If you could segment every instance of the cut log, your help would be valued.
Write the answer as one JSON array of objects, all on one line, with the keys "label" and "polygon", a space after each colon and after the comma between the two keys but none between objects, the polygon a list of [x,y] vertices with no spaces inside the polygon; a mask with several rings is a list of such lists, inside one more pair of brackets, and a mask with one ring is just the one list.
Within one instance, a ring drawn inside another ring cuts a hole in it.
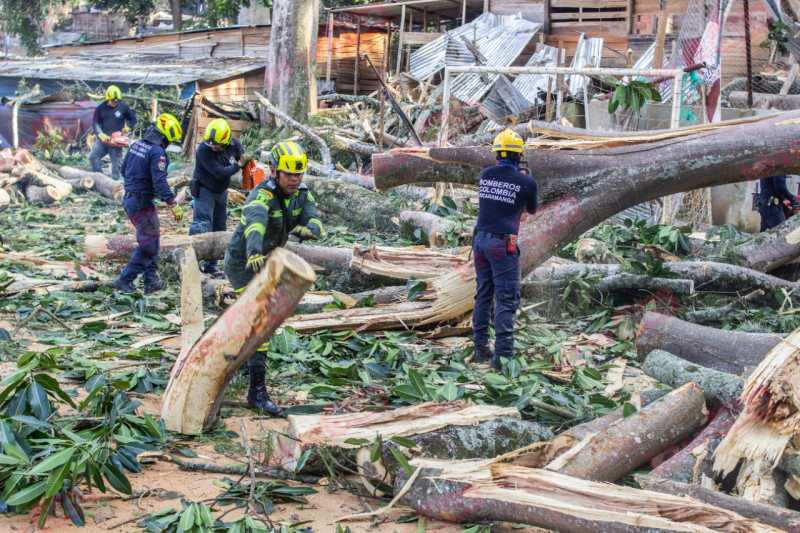
[{"label": "cut log", "polygon": [[94,188],[95,191],[106,198],[117,199],[122,197],[124,193],[124,184],[100,173],[92,173],[95,181]]},{"label": "cut log", "polygon": [[[523,217],[520,224],[519,237],[523,276],[584,232],[624,209],[645,201],[687,190],[800,171],[800,159],[795,157],[793,144],[800,134],[800,112],[790,112],[756,119],[666,132],[644,132],[636,144],[596,150],[529,150],[525,155],[536,174],[541,206],[537,214]],[[426,148],[393,150],[373,156],[373,165],[377,187],[382,189],[415,182],[454,182],[476,184],[481,169],[494,164],[492,154],[484,147]]]},{"label": "cut log", "polygon": [[325,212],[337,215],[347,222],[350,227],[361,230],[378,230],[382,232],[394,232],[398,229],[391,219],[400,216],[402,209],[402,202],[379,193],[362,187],[341,181],[306,175],[303,181],[311,190],[318,207]]},{"label": "cut log", "polygon": [[0,189],[0,212],[4,211],[8,208],[11,203],[11,197],[5,189]]},{"label": "cut log", "polygon": [[52,165],[48,165],[44,162],[46,166],[57,173],[64,179],[70,181],[90,178],[95,181],[101,176],[108,178],[105,174],[98,172],[94,172],[77,168],[76,167]]},{"label": "cut log", "polygon": [[720,322],[727,316],[739,309],[743,308],[752,303],[764,298],[765,292],[759,289],[733,301],[722,307],[707,309],[686,313],[685,317],[687,321],[698,324],[705,324],[713,322]]},{"label": "cut log", "polygon": [[181,352],[188,352],[201,336],[204,330],[203,309],[203,297],[201,277],[196,256],[192,247],[188,246],[174,250],[174,260],[179,266],[181,277]]},{"label": "cut log", "polygon": [[334,170],[332,174],[319,163],[309,159],[308,164],[308,170],[306,176],[312,175],[327,178],[329,177],[334,180],[339,181],[371,190],[375,189],[373,177],[370,175],[366,175],[351,173],[347,173]]},{"label": "cut log", "polygon": [[712,417],[709,423],[687,446],[651,471],[649,475],[668,480],[684,483],[701,484],[705,478],[714,480],[713,465],[713,456],[719,444],[735,421],[741,410],[741,402],[737,399],[720,406]]},{"label": "cut log", "polygon": [[58,193],[60,198],[64,198],[72,193],[73,188],[68,182],[62,179],[50,176],[35,170],[27,169],[21,175],[23,180],[29,184],[35,185],[41,187],[51,187]]},{"label": "cut log", "polygon": [[[645,275],[625,274],[618,274],[605,277],[593,284],[596,291],[603,293],[611,293],[625,291],[644,291],[649,293],[661,291],[668,291],[674,295],[691,296],[695,294],[694,281],[687,279],[679,279],[655,277]],[[569,283],[569,278],[559,279],[527,280],[522,282],[521,287],[522,295],[527,298],[535,298],[545,293],[555,290],[563,290]]]},{"label": "cut log", "polygon": [[695,382],[701,386],[704,392],[708,406],[711,407],[731,401],[740,397],[743,389],[743,381],[741,377],[711,369],[689,362],[663,350],[652,350],[645,359],[642,368],[647,375],[673,388],[678,388],[688,383]]},{"label": "cut log", "polygon": [[788,504],[788,494],[785,487],[786,475],[782,472],[775,469],[763,459],[745,460],[739,470],[736,482],[735,494],[744,499],[758,503],[768,504],[782,508],[786,508]]},{"label": "cut log", "polygon": [[585,438],[578,444],[547,465],[546,469],[582,479],[612,482],[631,472],[667,447],[691,434],[706,421],[707,414],[703,390],[695,383],[689,383],[643,409]]},{"label": "cut log", "polygon": [[[374,442],[378,435],[385,441],[389,441],[394,437],[404,437],[437,431],[452,426],[470,426],[501,417],[520,417],[517,408],[506,408],[488,405],[475,405],[470,401],[462,400],[454,402],[438,403],[428,402],[383,412],[365,412],[342,415],[289,415],[288,438],[279,439],[278,451],[273,454],[281,467],[289,471],[294,471],[302,454],[308,450],[317,457],[320,448],[351,450],[352,460],[360,448],[369,445],[358,441]],[[314,463],[320,463],[320,459],[313,460],[309,459],[306,472],[315,471]],[[447,445],[440,445],[439,449],[448,449]],[[550,432],[543,429],[543,436]]]},{"label": "cut log", "polygon": [[745,91],[732,91],[728,96],[731,107],[784,111],[788,111],[800,109],[800,95],[796,94],[788,95],[782,95],[767,93],[752,93],[752,105],[748,105],[748,93]]},{"label": "cut log", "polygon": [[[608,427],[624,418],[623,408],[621,407],[606,415],[575,426],[557,435],[549,441],[542,457],[542,466],[546,465],[579,443],[588,436]],[[632,402],[638,410],[649,405],[667,394],[666,390],[651,389],[642,391],[637,401]]]},{"label": "cut log", "polygon": [[162,407],[162,417],[168,430],[186,434],[195,434],[209,429],[213,424],[223,398],[226,386],[238,369],[272,334],[281,324],[316,278],[310,266],[297,255],[278,247],[270,255],[265,265],[243,291],[237,301],[222,314],[190,349],[179,357],[172,368]]},{"label": "cut log", "polygon": [[694,324],[672,317],[652,312],[646,312],[640,324],[636,344],[639,360],[643,361],[651,351],[658,349],[671,353],[684,360],[712,369],[739,376],[750,373],[760,364],[764,357],[782,338],[782,334],[764,334],[727,331]]},{"label": "cut log", "polygon": [[635,478],[641,487],[649,491],[654,491],[669,495],[684,496],[727,510],[742,516],[777,528],[782,531],[794,531],[794,528],[800,527],[800,513],[770,505],[756,503],[732,496],[715,490],[681,482],[656,478],[648,475],[637,474]]},{"label": "cut log", "polygon": [[498,521],[527,524],[563,533],[584,533],[588,531],[601,531],[607,533],[717,531],[731,533],[760,532],[776,532],[781,530],[745,518],[735,513],[688,498],[668,495],[621,486],[578,479],[548,471],[486,461],[451,463],[427,459],[415,459],[412,465],[423,469],[412,482],[404,472],[398,475],[394,492],[399,493],[407,483],[406,491],[399,501],[424,516],[451,522],[468,522]]},{"label": "cut log", "polygon": [[404,211],[400,213],[400,235],[408,239],[413,240],[418,239],[417,234],[426,236],[429,244],[433,248],[441,248],[445,247],[449,244],[444,235],[456,229],[457,225],[454,221],[448,220],[432,213],[416,211]]},{"label": "cut log", "polygon": [[77,178],[79,179],[64,180],[71,185],[76,192],[82,192],[90,190],[94,187],[95,179],[90,177]]},{"label": "cut log", "polygon": [[436,278],[446,273],[469,265],[469,248],[457,249],[458,253],[433,252],[422,246],[399,248],[373,246],[365,250],[360,245],[356,244],[353,251],[352,268],[365,275],[371,275],[394,279],[407,280],[411,279],[426,280]]},{"label": "cut log", "polygon": [[25,196],[29,203],[40,204],[50,204],[59,201],[62,197],[54,187],[50,186],[42,187],[35,185],[27,185],[24,190]]},{"label": "cut log", "polygon": [[[218,260],[224,258],[226,247],[233,232],[212,232],[192,236],[182,235],[164,235],[160,240],[160,253],[165,260],[172,260],[174,251],[185,246],[191,246],[194,250],[197,260]],[[89,234],[85,236],[84,245],[85,254],[88,258],[114,262],[127,262],[138,245],[134,237],[130,235]]]},{"label": "cut log", "polygon": [[720,445],[714,465],[715,470],[724,475],[734,470],[741,458],[753,461],[762,460],[774,465],[778,463],[790,440],[800,429],[800,347],[800,329],[794,331],[772,348],[759,366],[747,380],[742,398],[744,405],[743,413]]}]

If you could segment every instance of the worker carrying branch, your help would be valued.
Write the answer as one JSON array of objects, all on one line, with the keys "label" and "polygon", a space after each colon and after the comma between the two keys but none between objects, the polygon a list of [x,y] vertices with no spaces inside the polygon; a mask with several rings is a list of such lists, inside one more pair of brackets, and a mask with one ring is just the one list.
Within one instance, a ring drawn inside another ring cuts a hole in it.
[{"label": "worker carrying branch", "polygon": [[175,117],[169,114],[162,114],[157,119],[155,125],[151,126],[140,140],[133,143],[122,164],[122,174],[125,179],[125,191],[123,199],[123,207],[134,228],[138,245],[119,277],[114,282],[114,286],[119,290],[126,293],[136,292],[132,282],[141,274],[143,278],[143,286],[144,294],[149,294],[162,290],[163,286],[157,275],[158,258],[160,243],[160,227],[158,215],[153,201],[156,195],[170,206],[175,220],[180,221],[184,215],[181,205],[176,203],[174,195],[167,182],[167,169],[170,163],[166,151],[170,143],[180,141],[182,134],[181,126]]},{"label": "worker carrying branch", "polygon": [[[219,118],[209,123],[205,130],[204,141],[197,147],[194,173],[189,185],[194,202],[193,220],[189,230],[189,235],[199,234],[226,230],[228,189],[233,175],[253,159],[245,151],[239,140],[233,137],[228,123],[225,119]],[[205,261],[201,270],[214,277],[222,277],[222,272],[218,271],[217,260]]]},{"label": "worker carrying branch", "polygon": [[[301,242],[308,239],[318,239],[322,232],[322,226],[313,196],[301,179],[307,168],[307,155],[297,143],[287,141],[279,143],[272,149],[270,156],[270,167],[273,173],[273,179],[261,183],[250,192],[246,200],[240,223],[228,244],[224,264],[225,273],[236,293],[241,292],[265,263],[267,256],[277,247],[285,245],[290,234],[296,236]],[[278,417],[283,411],[269,398],[265,385],[266,344],[248,359],[249,378],[250,382],[247,398],[248,407],[261,410]]]},{"label": "worker carrying branch", "polygon": [[[492,152],[496,153],[497,165],[484,169],[480,176],[479,189],[479,212],[473,242],[473,258],[477,281],[477,289],[473,314],[474,362],[479,363],[489,362],[493,368],[500,370],[503,358],[512,359],[513,352],[515,316],[520,300],[520,251],[516,241],[523,209],[532,215],[537,209],[537,183],[532,177],[521,172],[519,166],[524,148],[524,140],[510,128],[498,134],[493,143]],[[495,347],[493,352],[489,345],[489,329],[493,306],[494,310]]]},{"label": "worker carrying branch", "polygon": [[112,162],[111,177],[119,180],[123,147],[114,145],[111,141],[112,136],[118,132],[125,134],[129,133],[137,121],[135,114],[128,105],[121,101],[122,94],[118,86],[112,85],[107,88],[105,95],[105,101],[97,106],[94,113],[92,127],[97,137],[93,145],[90,157],[92,172],[102,172],[102,160],[107,154]]}]

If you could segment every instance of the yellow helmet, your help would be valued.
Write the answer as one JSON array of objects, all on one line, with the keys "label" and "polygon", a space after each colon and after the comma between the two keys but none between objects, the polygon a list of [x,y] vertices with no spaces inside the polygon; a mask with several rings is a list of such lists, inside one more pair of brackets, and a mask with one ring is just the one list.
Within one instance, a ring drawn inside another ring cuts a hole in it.
[{"label": "yellow helmet", "polygon": [[307,168],[307,156],[301,147],[294,142],[290,141],[285,141],[279,143],[274,146],[270,154],[270,164],[274,167],[276,171],[285,171],[289,173],[300,174],[304,173]]},{"label": "yellow helmet", "polygon": [[496,136],[493,142],[492,152],[501,152],[501,157],[505,157],[505,152],[509,152],[522,153],[524,150],[524,142],[521,136],[508,127]]},{"label": "yellow helmet", "polygon": [[156,128],[166,137],[169,142],[179,141],[182,136],[182,129],[178,120],[173,115],[166,113],[162,113],[156,120]]},{"label": "yellow helmet", "polygon": [[110,85],[107,89],[105,93],[105,100],[107,101],[117,99],[115,100],[120,100],[122,96],[121,90],[115,85]]},{"label": "yellow helmet", "polygon": [[206,127],[204,137],[206,144],[213,145],[226,145],[230,144],[231,138],[231,130],[229,125],[225,119],[219,118],[209,123]]}]

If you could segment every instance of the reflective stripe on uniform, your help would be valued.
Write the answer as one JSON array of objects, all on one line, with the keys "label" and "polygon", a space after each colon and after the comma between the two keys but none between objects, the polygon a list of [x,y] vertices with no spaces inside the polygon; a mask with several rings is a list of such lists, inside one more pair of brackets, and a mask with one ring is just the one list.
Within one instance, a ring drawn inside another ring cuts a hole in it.
[{"label": "reflective stripe on uniform", "polygon": [[314,224],[318,226],[321,233],[323,231],[323,227],[321,221],[315,218],[313,218],[309,220],[308,225]]},{"label": "reflective stripe on uniform", "polygon": [[256,232],[263,236],[266,229],[264,224],[258,223],[253,223],[246,227],[244,233],[245,238],[252,232]]},{"label": "reflective stripe on uniform", "polygon": [[283,213],[280,211],[274,211],[269,213],[269,217],[272,218],[279,218],[283,216]]}]

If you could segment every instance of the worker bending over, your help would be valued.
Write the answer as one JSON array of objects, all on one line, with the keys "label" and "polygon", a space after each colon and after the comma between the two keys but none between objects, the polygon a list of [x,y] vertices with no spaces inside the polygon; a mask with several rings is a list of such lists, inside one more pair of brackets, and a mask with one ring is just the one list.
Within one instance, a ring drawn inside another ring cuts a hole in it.
[{"label": "worker bending over", "polygon": [[[205,129],[204,140],[197,148],[194,172],[189,186],[194,202],[193,220],[189,230],[189,235],[199,234],[226,230],[227,212],[227,197],[231,179],[252,157],[244,151],[242,144],[232,136],[230,126],[225,119],[220,118],[212,121]],[[218,270],[217,261],[205,261],[201,270],[214,277],[221,277],[222,273]]]},{"label": "worker bending over", "polygon": [[[240,222],[227,247],[224,265],[225,274],[236,292],[241,292],[264,264],[268,255],[277,247],[285,245],[290,234],[302,240],[316,239],[322,234],[322,225],[319,219],[314,198],[302,180],[303,175],[307,168],[307,155],[295,142],[280,142],[271,150],[270,165],[273,172],[273,179],[260,183],[248,195]],[[247,398],[248,407],[262,410],[277,417],[283,412],[269,397],[265,385],[266,343],[249,358],[248,365],[250,383]]]},{"label": "worker bending over", "polygon": [[[520,303],[520,250],[516,242],[522,211],[534,214],[537,208],[537,183],[532,177],[519,171],[519,165],[524,147],[523,139],[511,129],[506,129],[494,139],[492,152],[496,153],[497,165],[482,170],[479,185],[479,212],[473,242],[473,258],[477,281],[477,289],[473,313],[474,353],[474,362],[479,363],[489,362],[494,369],[501,369],[502,358],[513,358],[515,314]],[[493,305],[494,311],[495,345],[493,353],[489,345],[489,328]]]},{"label": "worker bending over", "polygon": [[175,117],[169,114],[162,114],[157,119],[155,125],[151,126],[140,140],[132,144],[122,164],[122,174],[125,178],[124,187],[123,208],[134,227],[138,246],[134,251],[129,262],[114,282],[114,286],[119,290],[126,293],[136,292],[132,282],[142,273],[144,294],[150,294],[162,290],[163,286],[157,275],[158,257],[160,242],[160,227],[158,215],[153,200],[157,195],[170,206],[175,220],[180,221],[184,215],[182,207],[175,200],[174,195],[167,182],[167,168],[170,163],[165,150],[170,143],[180,141],[182,133],[180,124]]},{"label": "worker bending over", "polygon": [[765,231],[773,228],[785,221],[787,218],[784,212],[784,201],[788,201],[789,205],[789,209],[792,214],[800,212],[800,203],[794,195],[787,188],[785,174],[771,177],[759,179],[759,185],[760,187],[758,208],[761,219],[760,231]]},{"label": "worker bending over", "polygon": [[93,145],[90,157],[92,172],[102,172],[102,159],[108,154],[112,164],[111,177],[119,180],[123,148],[104,144],[110,141],[112,135],[117,132],[128,133],[137,121],[135,114],[121,99],[121,90],[116,86],[111,84],[105,92],[105,101],[97,106],[94,113],[92,126],[97,137]]}]

